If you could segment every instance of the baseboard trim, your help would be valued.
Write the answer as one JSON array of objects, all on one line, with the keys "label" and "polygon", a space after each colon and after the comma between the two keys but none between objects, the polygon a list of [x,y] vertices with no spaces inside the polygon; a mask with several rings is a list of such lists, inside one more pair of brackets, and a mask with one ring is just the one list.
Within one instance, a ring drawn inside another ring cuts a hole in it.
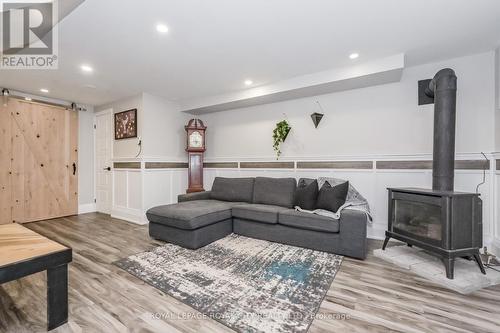
[{"label": "baseboard trim", "polygon": [[111,217],[127,221],[136,224],[140,225],[144,225],[148,223],[144,216],[143,215],[140,210],[125,208],[126,207],[113,206],[111,213]]},{"label": "baseboard trim", "polygon": [[380,240],[384,240],[385,238],[385,232],[387,229],[386,225],[385,225],[381,223],[376,223],[375,220],[372,224],[369,223],[367,229],[367,238],[371,239]]},{"label": "baseboard trim", "polygon": [[90,203],[86,204],[80,204],[78,207],[78,214],[82,214],[95,212],[97,211],[95,203]]}]

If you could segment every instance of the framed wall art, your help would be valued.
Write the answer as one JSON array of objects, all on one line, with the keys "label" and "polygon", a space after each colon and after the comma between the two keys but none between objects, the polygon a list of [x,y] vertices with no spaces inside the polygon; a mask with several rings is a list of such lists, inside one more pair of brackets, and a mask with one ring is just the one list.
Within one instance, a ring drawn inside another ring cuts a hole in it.
[{"label": "framed wall art", "polygon": [[130,138],[137,138],[137,109],[131,109],[123,112],[115,113],[114,116],[115,140],[127,139]]}]

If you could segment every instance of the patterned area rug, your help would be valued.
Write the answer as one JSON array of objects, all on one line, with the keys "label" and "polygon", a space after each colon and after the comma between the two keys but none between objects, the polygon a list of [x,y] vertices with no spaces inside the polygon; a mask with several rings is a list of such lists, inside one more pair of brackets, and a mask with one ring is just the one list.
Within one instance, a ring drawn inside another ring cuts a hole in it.
[{"label": "patterned area rug", "polygon": [[233,234],[197,250],[185,249],[175,245],[169,244],[120,260],[114,264],[119,267],[210,317],[239,332],[307,332],[309,327],[341,264],[343,257],[338,255],[249,238]]}]

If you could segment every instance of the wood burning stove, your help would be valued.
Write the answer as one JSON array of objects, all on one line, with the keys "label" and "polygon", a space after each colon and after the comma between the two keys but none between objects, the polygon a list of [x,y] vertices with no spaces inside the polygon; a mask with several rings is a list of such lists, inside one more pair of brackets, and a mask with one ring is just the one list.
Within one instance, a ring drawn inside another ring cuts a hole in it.
[{"label": "wood burning stove", "polygon": [[437,73],[430,83],[426,93],[434,99],[435,106],[434,125],[433,170],[433,189],[399,188],[389,188],[389,210],[388,229],[383,247],[385,249],[390,238],[394,238],[405,242],[410,246],[414,245],[435,253],[441,257],[446,269],[446,274],[449,279],[453,279],[454,273],[454,260],[458,257],[474,257],[482,273],[486,274],[479,255],[479,249],[482,245],[482,202],[477,193],[470,193],[454,192],[455,131],[457,77],[452,69],[443,69]]},{"label": "wood burning stove", "polygon": [[383,248],[384,250],[389,239],[394,238],[438,254],[443,260],[448,278],[453,279],[454,258],[472,256],[476,260],[482,272],[485,273],[479,255],[479,249],[482,245],[482,202],[478,194],[410,188],[389,188],[389,225]]}]

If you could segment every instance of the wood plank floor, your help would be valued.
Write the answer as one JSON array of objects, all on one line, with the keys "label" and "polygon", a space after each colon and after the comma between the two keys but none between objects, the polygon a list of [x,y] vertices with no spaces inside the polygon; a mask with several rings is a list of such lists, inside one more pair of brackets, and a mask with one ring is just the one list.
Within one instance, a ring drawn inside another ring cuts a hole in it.
[{"label": "wood plank floor", "polygon": [[[127,223],[102,214],[92,213],[78,216],[28,224],[27,227],[72,248],[74,257],[69,273],[70,321],[55,332],[233,332],[228,328],[212,319],[204,318],[195,310],[143,282],[114,266],[112,262],[135,253],[150,249],[162,244],[149,238],[146,227]],[[346,258],[322,305],[309,331],[313,333],[323,332],[500,332],[500,285],[464,296],[445,289],[370,255],[367,260],[362,261]],[[39,273],[0,286],[0,332],[44,332],[46,324],[46,273]],[[377,241],[370,241],[370,248],[378,248],[381,244]]]}]

